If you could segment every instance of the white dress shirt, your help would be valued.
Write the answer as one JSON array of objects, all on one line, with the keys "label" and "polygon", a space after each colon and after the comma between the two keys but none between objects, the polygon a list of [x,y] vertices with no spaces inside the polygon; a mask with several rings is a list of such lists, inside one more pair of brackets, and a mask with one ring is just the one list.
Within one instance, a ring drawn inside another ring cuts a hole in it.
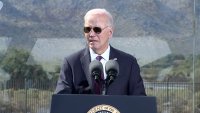
[{"label": "white dress shirt", "polygon": [[[107,76],[107,75],[105,71],[105,65],[108,60],[109,60],[110,50],[110,46],[108,46],[107,50],[102,54],[100,56],[104,57],[99,61],[102,63],[103,67],[104,75],[104,80]],[[96,54],[90,47],[89,51],[90,49],[90,53],[91,61],[96,60],[96,57],[99,56],[98,54]]]}]

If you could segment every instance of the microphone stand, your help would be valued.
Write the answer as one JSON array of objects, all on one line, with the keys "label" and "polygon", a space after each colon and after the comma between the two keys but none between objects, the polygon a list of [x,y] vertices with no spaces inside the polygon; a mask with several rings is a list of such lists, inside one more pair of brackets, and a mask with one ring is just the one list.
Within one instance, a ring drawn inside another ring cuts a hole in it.
[{"label": "microphone stand", "polygon": [[102,95],[106,95],[107,93],[107,85],[108,87],[107,82],[106,80],[102,80],[102,84],[103,82],[102,87],[103,91],[102,89]]},{"label": "microphone stand", "polygon": [[103,91],[102,89],[102,95],[106,95],[107,93],[107,89],[109,85],[113,82],[114,78],[114,76],[108,76],[110,77],[104,80],[102,80],[102,87]]}]

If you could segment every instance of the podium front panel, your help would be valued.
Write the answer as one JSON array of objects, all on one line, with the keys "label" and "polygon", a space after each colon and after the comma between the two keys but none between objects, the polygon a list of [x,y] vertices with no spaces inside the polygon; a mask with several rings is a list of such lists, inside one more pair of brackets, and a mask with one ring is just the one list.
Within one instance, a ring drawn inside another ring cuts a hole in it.
[{"label": "podium front panel", "polygon": [[58,94],[52,96],[51,108],[51,112],[49,113],[157,113],[156,103],[156,99],[155,97],[143,96],[113,96],[104,95],[106,96],[98,95],[63,95],[65,94],[58,95]]}]

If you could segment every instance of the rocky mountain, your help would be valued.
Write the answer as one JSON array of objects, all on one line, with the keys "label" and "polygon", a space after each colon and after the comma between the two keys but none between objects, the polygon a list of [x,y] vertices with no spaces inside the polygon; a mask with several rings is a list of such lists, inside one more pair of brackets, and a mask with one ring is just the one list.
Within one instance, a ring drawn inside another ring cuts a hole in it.
[{"label": "rocky mountain", "polygon": [[198,20],[195,25],[195,20],[199,13],[199,8],[198,10],[199,3],[196,4],[195,13],[194,10],[194,5],[193,1],[189,0],[125,0],[121,1],[117,0],[52,0],[1,0],[4,4],[4,6],[0,12],[0,37],[8,37],[12,38],[10,45],[10,47],[16,46],[19,47],[28,48],[31,50],[34,45],[37,38],[82,38],[83,18],[85,12],[92,8],[100,7],[101,8],[105,8],[110,11],[113,15],[115,22],[115,30],[114,37],[131,37],[133,38],[143,36],[151,36],[162,39],[166,41],[170,44],[171,50],[176,53],[187,54],[191,54],[193,48],[194,30],[195,32],[194,25],[199,26]]}]

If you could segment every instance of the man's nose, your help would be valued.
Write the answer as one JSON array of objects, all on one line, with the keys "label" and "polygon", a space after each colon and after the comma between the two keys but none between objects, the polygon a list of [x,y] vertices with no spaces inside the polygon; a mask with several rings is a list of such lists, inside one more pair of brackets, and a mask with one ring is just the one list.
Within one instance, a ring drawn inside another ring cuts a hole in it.
[{"label": "man's nose", "polygon": [[90,36],[95,36],[96,34],[92,28],[91,31],[89,33]]}]

